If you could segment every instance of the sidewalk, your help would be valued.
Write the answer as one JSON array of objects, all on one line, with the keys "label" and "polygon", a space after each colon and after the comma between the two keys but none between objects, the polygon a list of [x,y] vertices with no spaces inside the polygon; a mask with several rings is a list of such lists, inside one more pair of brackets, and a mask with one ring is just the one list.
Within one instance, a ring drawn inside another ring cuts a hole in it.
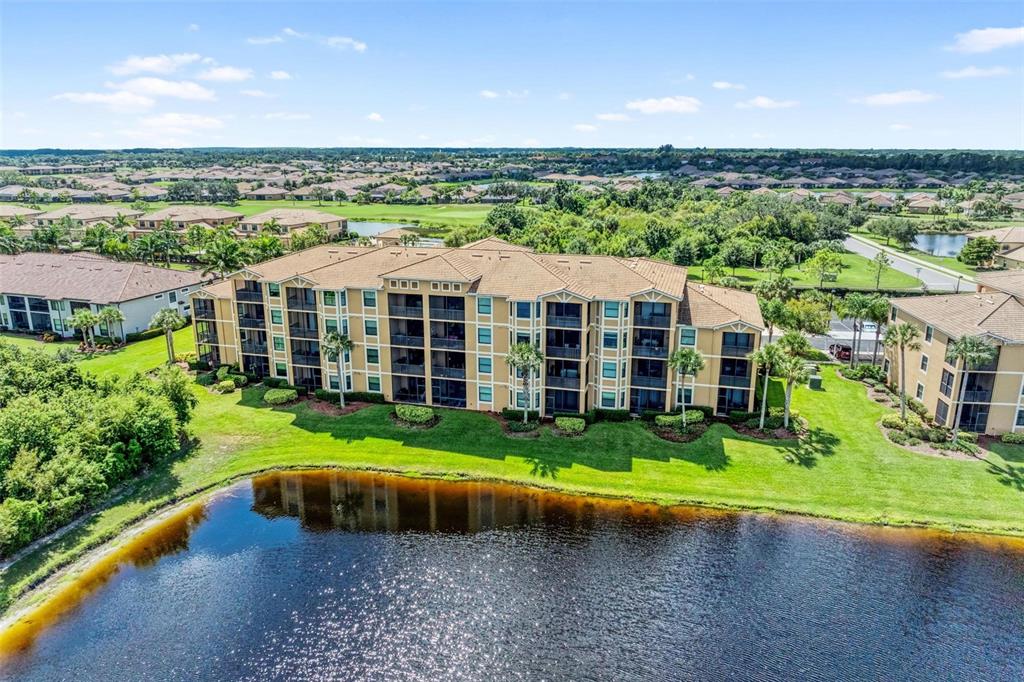
[{"label": "sidewalk", "polygon": [[960,280],[969,284],[975,284],[975,280],[971,277],[962,273],[940,265],[926,261],[909,254],[878,243],[874,241],[851,232],[848,236],[868,246],[872,247],[889,255],[912,263],[926,269]]}]

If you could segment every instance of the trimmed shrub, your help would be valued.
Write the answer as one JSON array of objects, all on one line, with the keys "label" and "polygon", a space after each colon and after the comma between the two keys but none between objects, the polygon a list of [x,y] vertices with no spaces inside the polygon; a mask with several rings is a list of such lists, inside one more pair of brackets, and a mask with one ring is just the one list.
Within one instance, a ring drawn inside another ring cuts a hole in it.
[{"label": "trimmed shrub", "polygon": [[617,422],[624,422],[630,419],[629,409],[616,409],[598,408],[594,410],[596,421]]},{"label": "trimmed shrub", "polygon": [[907,401],[907,407],[913,412],[920,417],[923,418],[927,416],[928,412],[927,408],[924,403],[914,397],[910,397]]},{"label": "trimmed shrub", "polygon": [[673,414],[673,413],[656,410],[644,409],[640,415],[642,420],[649,422],[654,422],[657,416],[662,415],[669,415]]},{"label": "trimmed shrub", "polygon": [[680,428],[682,424],[682,414],[659,414],[654,419],[655,425],[662,428]]},{"label": "trimmed shrub", "polygon": [[703,405],[692,405],[687,408],[687,412],[694,410],[702,412],[707,422],[713,419],[715,415],[714,410],[711,406]]},{"label": "trimmed shrub", "polygon": [[563,416],[564,417],[556,417],[554,421],[557,428],[564,433],[571,435],[581,435],[584,431],[586,427],[586,422],[583,418]]},{"label": "trimmed shrub", "polygon": [[400,420],[409,424],[418,425],[424,425],[429,424],[433,421],[435,417],[433,409],[428,406],[400,404],[395,406],[395,414]]},{"label": "trimmed shrub", "polygon": [[221,365],[216,371],[217,380],[222,381],[226,380],[232,369],[230,365]]},{"label": "trimmed shrub", "polygon": [[1024,445],[1024,432],[1010,433],[1003,433],[1000,439],[1002,443],[1020,445]]},{"label": "trimmed shrub", "polygon": [[332,391],[325,389],[319,388],[314,390],[314,396],[318,399],[327,402],[332,402],[336,403],[339,402],[339,393],[336,391]]},{"label": "trimmed shrub", "polygon": [[132,342],[155,338],[164,334],[163,330],[159,328],[146,330],[141,332],[129,333],[125,335],[126,342]]},{"label": "trimmed shrub", "polygon": [[908,425],[906,421],[899,416],[899,414],[893,413],[886,413],[881,419],[881,425],[886,428],[892,429],[896,429],[901,431],[907,428]]},{"label": "trimmed shrub", "polygon": [[246,386],[249,382],[248,378],[244,375],[238,374],[228,374],[227,379],[234,383],[235,387],[240,388]]},{"label": "trimmed shrub", "polygon": [[189,369],[195,371],[206,371],[210,370],[210,365],[207,361],[195,360],[188,363]]},{"label": "trimmed shrub", "polygon": [[507,421],[506,425],[509,431],[521,433],[536,431],[539,427],[539,421],[529,421],[525,423],[521,421]]},{"label": "trimmed shrub", "polygon": [[574,418],[583,419],[585,423],[589,425],[594,422],[594,414],[592,410],[581,414],[573,412],[556,412],[551,415],[557,423],[557,419],[561,417]]},{"label": "trimmed shrub", "polygon": [[957,439],[962,442],[967,443],[975,444],[978,442],[979,434],[974,432],[962,431],[958,433]]},{"label": "trimmed shrub", "polygon": [[733,410],[728,413],[728,420],[735,423],[740,423],[745,422],[755,417],[760,418],[760,412],[754,412],[737,410]]},{"label": "trimmed shrub", "polygon": [[885,373],[880,366],[865,364],[860,364],[854,368],[844,367],[841,371],[842,376],[849,379],[860,381],[871,380],[881,382],[885,381]]},{"label": "trimmed shrub", "polygon": [[[522,421],[523,411],[521,408],[505,408],[501,410],[501,416],[507,421],[513,421],[515,420]],[[539,421],[539,411],[534,410],[530,410],[527,417],[528,421]]]},{"label": "trimmed shrub", "polygon": [[235,384],[232,380],[219,381],[214,387],[214,390],[219,393],[229,393],[233,392],[236,388]]},{"label": "trimmed shrub", "polygon": [[706,418],[705,412],[703,410],[689,409],[685,413],[685,420],[688,426],[704,422]]},{"label": "trimmed shrub", "polygon": [[[362,402],[384,404],[385,400],[383,393],[369,392],[346,392],[345,397],[346,401]],[[335,395],[337,393],[331,392]]]},{"label": "trimmed shrub", "polygon": [[216,375],[211,372],[208,373],[198,374],[195,379],[195,382],[200,385],[208,387],[213,385],[217,380]]},{"label": "trimmed shrub", "polygon": [[261,381],[265,387],[272,388],[278,388],[287,385],[287,383],[285,379],[273,377],[266,377]]},{"label": "trimmed shrub", "polygon": [[297,392],[293,389],[278,388],[274,388],[266,391],[263,396],[263,402],[270,405],[282,405],[296,400],[298,396]]},{"label": "trimmed shrub", "polygon": [[[891,430],[887,434],[890,441],[900,445],[906,445],[911,440],[904,431]],[[920,443],[919,439],[914,438],[918,443]]]}]

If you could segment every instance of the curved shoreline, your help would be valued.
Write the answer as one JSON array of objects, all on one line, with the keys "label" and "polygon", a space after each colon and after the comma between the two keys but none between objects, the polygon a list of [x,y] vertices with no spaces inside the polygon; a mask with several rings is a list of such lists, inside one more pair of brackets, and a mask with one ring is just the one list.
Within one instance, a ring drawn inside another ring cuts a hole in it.
[{"label": "curved shoreline", "polygon": [[656,499],[594,492],[535,482],[530,483],[499,477],[474,476],[450,472],[418,471],[378,467],[311,464],[263,467],[229,476],[163,502],[128,519],[86,544],[31,582],[0,614],[0,633],[5,633],[27,616],[45,609],[61,590],[69,588],[86,572],[113,556],[128,543],[193,508],[206,506],[238,484],[264,474],[279,472],[334,471],[385,475],[416,479],[510,485],[527,490],[624,503],[648,504],[673,509],[686,509],[733,514],[754,514],[762,516],[783,516],[794,522],[836,524],[862,532],[889,531],[906,539],[908,533],[936,533],[970,542],[1008,544],[1024,552],[1024,529],[1007,529],[1005,533],[925,522],[909,522],[863,521],[837,515],[817,515],[774,508],[721,504],[704,501],[683,500],[668,502]]}]

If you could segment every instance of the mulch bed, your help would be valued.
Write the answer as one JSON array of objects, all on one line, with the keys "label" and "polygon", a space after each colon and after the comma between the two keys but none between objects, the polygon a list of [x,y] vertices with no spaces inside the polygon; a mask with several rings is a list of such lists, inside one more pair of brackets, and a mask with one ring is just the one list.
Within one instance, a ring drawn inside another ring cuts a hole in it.
[{"label": "mulch bed", "polygon": [[524,438],[528,439],[537,438],[540,436],[541,427],[539,426],[532,431],[519,432],[510,430],[508,426],[508,422],[498,414],[487,411],[486,415],[497,423],[501,425],[503,431],[506,436],[512,438]]},{"label": "mulch bed", "polygon": [[734,424],[730,426],[736,432],[748,437],[761,440],[795,440],[800,438],[803,432],[790,430],[783,428],[762,431],[761,429],[748,427],[742,424]]},{"label": "mulch bed", "polygon": [[408,429],[415,430],[427,430],[437,425],[440,420],[440,416],[436,414],[430,422],[422,424],[416,424],[403,420],[397,416],[396,412],[390,412],[389,417],[395,425]]},{"label": "mulch bed", "polygon": [[700,438],[706,431],[708,427],[706,423],[695,424],[689,427],[686,432],[670,427],[659,427],[653,423],[649,423],[648,428],[656,435],[664,440],[680,443],[684,443],[691,442]]},{"label": "mulch bed", "polygon": [[305,402],[309,408],[319,413],[330,416],[342,416],[356,412],[369,407],[374,403],[351,401],[347,401],[345,407],[341,408],[337,403],[333,403],[320,400],[314,397],[308,396],[299,400]]}]

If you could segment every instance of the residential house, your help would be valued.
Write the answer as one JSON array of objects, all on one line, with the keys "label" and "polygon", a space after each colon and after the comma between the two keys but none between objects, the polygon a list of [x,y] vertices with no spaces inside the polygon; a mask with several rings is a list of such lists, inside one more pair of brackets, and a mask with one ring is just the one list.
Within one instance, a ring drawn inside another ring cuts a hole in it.
[{"label": "residential house", "polygon": [[283,242],[290,247],[291,237],[304,231],[314,224],[318,224],[325,228],[329,236],[333,240],[346,233],[348,221],[346,218],[322,211],[307,209],[275,208],[240,220],[236,229],[236,233],[242,236],[257,236],[266,224],[274,222],[281,228],[280,236]]}]

